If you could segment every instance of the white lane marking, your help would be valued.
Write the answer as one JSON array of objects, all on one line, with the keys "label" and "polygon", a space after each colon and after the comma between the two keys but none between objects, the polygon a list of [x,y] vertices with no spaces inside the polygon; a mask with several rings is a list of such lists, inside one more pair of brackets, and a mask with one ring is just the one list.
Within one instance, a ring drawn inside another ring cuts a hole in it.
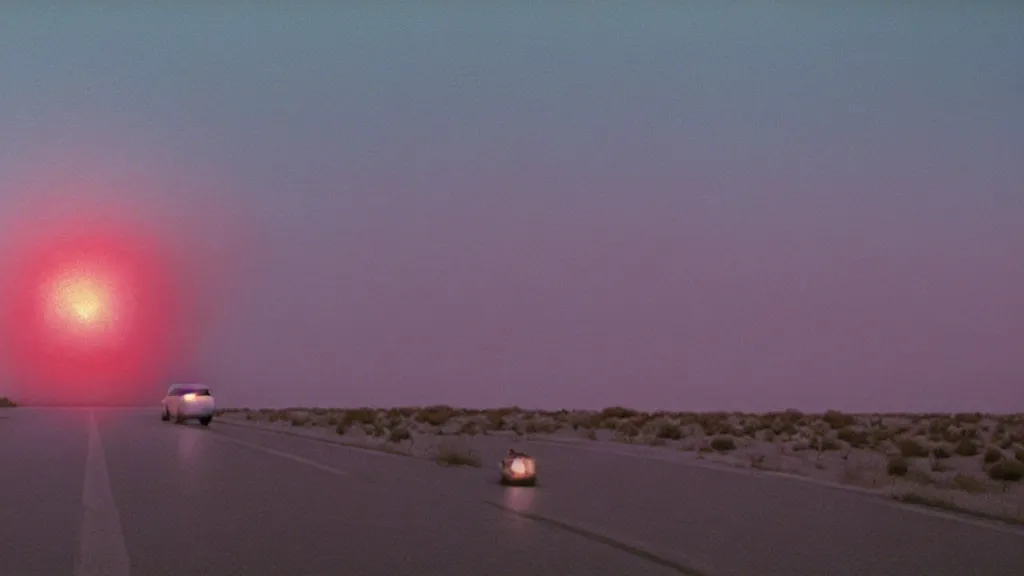
[{"label": "white lane marking", "polygon": [[349,472],[289,453],[237,439],[229,436],[219,434],[214,437],[228,441],[260,451],[268,454],[298,462],[333,474],[339,476],[351,476]]},{"label": "white lane marking", "polygon": [[88,447],[82,500],[83,512],[79,545],[79,554],[75,569],[74,576],[128,576],[130,572],[130,562],[115,501],[112,492],[102,443],[94,413],[90,412]]}]

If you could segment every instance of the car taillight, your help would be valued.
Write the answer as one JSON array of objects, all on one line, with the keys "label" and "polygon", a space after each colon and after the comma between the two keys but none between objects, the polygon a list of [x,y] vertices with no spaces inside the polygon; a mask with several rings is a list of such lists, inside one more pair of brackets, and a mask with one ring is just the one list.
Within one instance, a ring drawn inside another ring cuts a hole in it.
[{"label": "car taillight", "polygon": [[183,395],[183,398],[186,402],[193,401],[197,398],[195,393],[188,393]]}]

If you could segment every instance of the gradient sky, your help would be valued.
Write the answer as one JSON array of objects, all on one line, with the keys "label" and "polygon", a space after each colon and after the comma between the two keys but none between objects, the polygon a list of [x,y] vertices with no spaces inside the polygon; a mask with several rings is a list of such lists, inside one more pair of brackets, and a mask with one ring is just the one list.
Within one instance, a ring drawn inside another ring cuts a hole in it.
[{"label": "gradient sky", "polygon": [[[598,407],[620,403],[646,409],[1024,410],[1024,4],[1017,2],[916,2],[888,8],[877,2],[643,2],[387,3],[309,3],[307,8],[225,2],[72,9],[38,1],[3,8],[0,30],[0,231],[43,225],[40,206],[123,211],[150,223],[191,265],[207,324],[188,336],[194,348],[168,378],[206,380],[225,404],[254,406],[430,404]],[[19,239],[4,233],[8,253]]]}]

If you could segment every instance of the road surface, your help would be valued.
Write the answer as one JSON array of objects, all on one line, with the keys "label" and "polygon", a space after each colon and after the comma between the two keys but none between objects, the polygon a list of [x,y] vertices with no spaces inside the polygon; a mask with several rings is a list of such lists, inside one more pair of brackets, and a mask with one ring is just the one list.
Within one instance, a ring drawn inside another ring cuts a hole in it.
[{"label": "road surface", "polygon": [[207,429],[161,422],[155,409],[16,409],[0,411],[0,447],[4,455],[0,533],[0,575],[13,576],[277,575],[570,574],[606,575],[703,573],[711,576],[776,575],[1015,575],[1024,574],[1024,536],[1017,532],[920,513],[860,495],[801,483],[553,446],[531,446],[541,462],[541,487],[506,489],[496,485],[497,444],[484,469],[445,469],[427,461],[348,448],[215,422]]}]

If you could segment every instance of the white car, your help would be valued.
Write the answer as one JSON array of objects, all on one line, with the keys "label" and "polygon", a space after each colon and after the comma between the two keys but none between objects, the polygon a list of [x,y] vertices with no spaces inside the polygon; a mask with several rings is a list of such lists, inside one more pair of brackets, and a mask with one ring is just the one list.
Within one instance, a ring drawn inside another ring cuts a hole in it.
[{"label": "white car", "polygon": [[201,425],[206,426],[212,421],[215,411],[215,402],[208,386],[197,384],[174,384],[169,388],[166,396],[162,401],[162,420],[167,421],[172,420],[181,424],[189,419],[197,419]]}]

